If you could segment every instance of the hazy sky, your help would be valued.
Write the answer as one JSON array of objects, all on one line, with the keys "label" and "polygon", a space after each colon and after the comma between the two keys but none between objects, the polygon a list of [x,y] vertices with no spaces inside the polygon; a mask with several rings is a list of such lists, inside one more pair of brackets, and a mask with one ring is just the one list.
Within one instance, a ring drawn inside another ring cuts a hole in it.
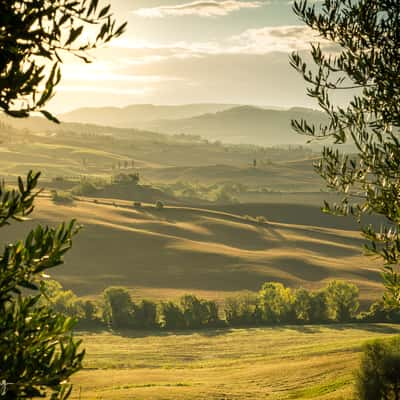
[{"label": "hazy sky", "polygon": [[174,104],[210,102],[280,106],[315,105],[306,97],[304,83],[301,78],[289,65],[288,56],[292,50],[308,50],[312,34],[293,14],[290,0],[194,0],[110,0],[118,20],[128,20],[128,31],[120,38],[110,43],[107,48],[97,52],[95,61],[89,66],[76,60],[66,61],[63,68],[63,79],[48,109],[58,112],[84,106],[122,106],[135,103]]}]

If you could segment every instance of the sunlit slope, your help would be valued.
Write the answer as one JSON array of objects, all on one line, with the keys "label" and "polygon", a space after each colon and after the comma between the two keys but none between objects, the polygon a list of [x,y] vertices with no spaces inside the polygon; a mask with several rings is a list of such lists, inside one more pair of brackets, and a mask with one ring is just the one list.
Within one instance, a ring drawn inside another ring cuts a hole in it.
[{"label": "sunlit slope", "polygon": [[[361,255],[361,240],[356,232],[313,226],[287,224],[274,222],[259,223],[239,215],[194,208],[170,207],[158,210],[149,205],[134,210],[128,202],[120,201],[113,205],[109,199],[98,200],[100,204],[90,199],[83,199],[72,206],[55,205],[50,199],[42,198],[38,202],[35,220],[52,224],[75,217],[85,227],[76,239],[72,251],[68,254],[66,266],[55,269],[52,275],[81,294],[96,294],[109,285],[121,285],[151,289],[226,292],[246,289],[257,290],[264,281],[280,281],[291,286],[319,287],[328,279],[341,278],[353,281],[360,285],[363,298],[377,296],[381,289],[379,271],[373,267],[373,262]],[[21,236],[25,224],[13,224],[10,228],[2,229],[2,241]],[[268,215],[268,205],[264,210],[264,216],[273,221],[273,215]]]}]

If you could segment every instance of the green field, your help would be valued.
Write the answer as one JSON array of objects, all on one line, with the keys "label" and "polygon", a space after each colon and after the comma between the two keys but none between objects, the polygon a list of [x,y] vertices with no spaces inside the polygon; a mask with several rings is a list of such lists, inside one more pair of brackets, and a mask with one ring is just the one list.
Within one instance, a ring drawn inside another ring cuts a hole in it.
[{"label": "green field", "polygon": [[205,399],[209,400],[236,399],[268,399],[273,400],[296,399],[314,399],[351,400],[354,371],[358,365],[360,347],[364,341],[375,338],[388,337],[400,333],[400,326],[388,325],[355,324],[351,325],[268,327],[264,328],[207,330],[194,332],[154,333],[139,331],[120,336],[107,333],[81,335],[86,352],[85,368],[73,378],[74,388],[72,399],[172,399]]}]

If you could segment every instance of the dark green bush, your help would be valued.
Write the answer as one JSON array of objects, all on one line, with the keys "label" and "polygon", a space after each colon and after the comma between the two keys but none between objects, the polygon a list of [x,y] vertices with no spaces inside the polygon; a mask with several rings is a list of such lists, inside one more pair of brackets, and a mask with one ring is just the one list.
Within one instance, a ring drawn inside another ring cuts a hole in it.
[{"label": "dark green bush", "polygon": [[398,400],[400,397],[400,338],[397,337],[387,341],[379,340],[365,344],[363,348],[363,353],[361,359],[360,367],[356,374],[356,382],[355,387],[356,391],[356,395],[359,400]]}]

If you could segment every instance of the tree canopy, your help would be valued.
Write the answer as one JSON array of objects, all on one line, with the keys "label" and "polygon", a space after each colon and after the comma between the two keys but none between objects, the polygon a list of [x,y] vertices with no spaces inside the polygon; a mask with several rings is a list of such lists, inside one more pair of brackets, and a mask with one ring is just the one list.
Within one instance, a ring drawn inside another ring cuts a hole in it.
[{"label": "tree canopy", "polygon": [[[118,26],[111,12],[111,7],[109,3],[99,8],[99,0],[37,0],[33,1],[13,0],[0,0],[0,109],[13,117],[26,117],[33,111],[40,110],[47,118],[57,121],[50,113],[42,109],[54,93],[55,86],[59,83],[61,76],[60,65],[66,53],[72,54],[87,62],[91,61],[87,51],[95,48],[121,35],[126,27],[126,23]],[[89,35],[82,35],[90,29]]]}]

